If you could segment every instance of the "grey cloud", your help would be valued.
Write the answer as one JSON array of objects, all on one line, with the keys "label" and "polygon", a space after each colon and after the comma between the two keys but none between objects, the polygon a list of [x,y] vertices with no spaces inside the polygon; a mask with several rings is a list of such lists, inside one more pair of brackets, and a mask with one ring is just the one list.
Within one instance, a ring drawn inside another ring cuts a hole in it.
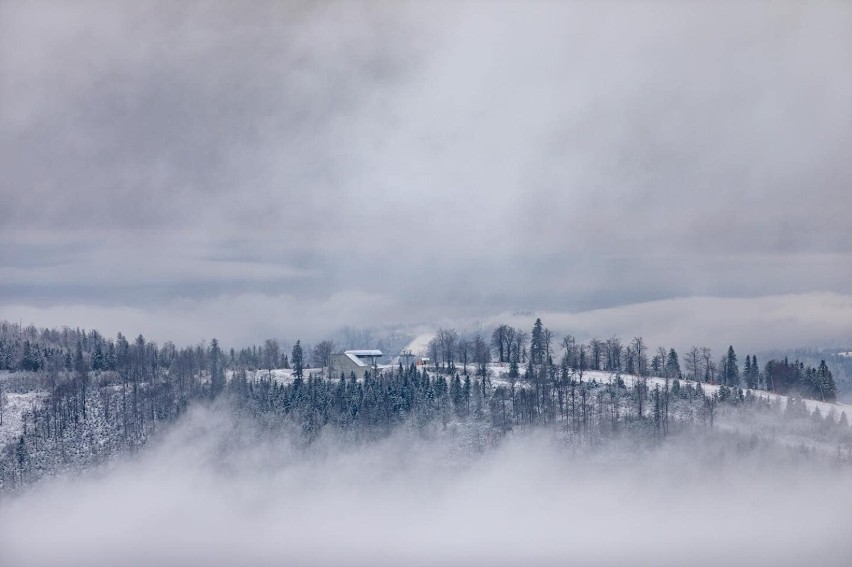
[{"label": "grey cloud", "polygon": [[[852,294],[852,226],[849,222],[852,142],[852,9],[845,3],[659,4],[424,4],[156,3],[3,3],[0,21],[0,193],[3,197],[1,314],[18,316],[32,306],[166,306],[196,297],[199,317],[222,301],[257,295],[272,303],[318,305],[338,296],[380,297],[399,322],[481,317],[516,308],[573,313],[645,301],[694,296],[750,297],[821,292]],[[347,308],[347,315],[365,321],[379,312],[370,304]],[[299,310],[303,325],[320,328],[316,313]],[[324,311],[336,326],[354,322]]]},{"label": "grey cloud", "polygon": [[[224,3],[210,11],[203,2],[165,10],[165,2],[132,9],[108,3],[69,8],[59,3],[20,7],[15,37],[57,12],[67,12],[73,32],[46,30],[47,53],[30,62],[33,39],[10,47],[4,60],[9,79],[3,84],[4,98],[19,103],[3,119],[9,134],[3,154],[16,173],[5,181],[21,224],[45,222],[72,226],[79,222],[122,227],[174,225],[189,218],[214,223],[224,221],[219,215],[207,217],[211,208],[220,214],[246,208],[254,216],[271,205],[280,214],[284,204],[301,213],[313,213],[311,194],[314,185],[327,193],[337,175],[326,136],[334,120],[349,113],[368,87],[395,73],[394,52],[382,52],[372,35],[382,30],[371,22],[370,10],[340,8],[337,14],[326,7],[268,4],[246,12]],[[16,75],[34,72],[39,74],[29,82],[35,93],[26,91]],[[28,113],[21,109],[34,94],[46,102]],[[31,117],[19,125],[21,114]]]}]

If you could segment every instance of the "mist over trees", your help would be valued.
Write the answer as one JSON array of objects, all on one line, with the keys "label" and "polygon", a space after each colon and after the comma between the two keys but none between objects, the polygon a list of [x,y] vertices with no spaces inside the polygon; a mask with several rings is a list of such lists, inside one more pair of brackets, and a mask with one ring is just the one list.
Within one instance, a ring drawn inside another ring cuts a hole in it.
[{"label": "mist over trees", "polygon": [[[38,329],[7,323],[0,324],[0,364],[6,373],[0,381],[0,424],[8,394],[31,395],[32,407],[22,417],[21,433],[8,441],[0,454],[0,480],[6,488],[66,470],[95,465],[145,444],[159,431],[173,424],[191,404],[226,399],[228,406],[271,427],[295,427],[308,442],[327,427],[369,438],[383,436],[402,424],[461,426],[475,433],[476,443],[486,447],[517,428],[555,428],[577,442],[593,445],[623,435],[656,440],[696,428],[712,430],[724,410],[757,415],[788,414],[790,428],[829,437],[840,446],[849,443],[848,416],[808,411],[804,398],[833,403],[837,394],[836,382],[824,360],[815,368],[798,361],[768,360],[761,370],[755,354],[745,355],[743,368],[732,345],[716,363],[708,347],[692,347],[683,357],[673,348],[650,349],[641,336],[624,343],[618,336],[581,342],[569,334],[559,338],[537,318],[529,332],[502,323],[487,333],[439,328],[427,346],[431,364],[385,367],[359,381],[352,375],[329,376],[322,370],[337,348],[333,340],[320,341],[306,353],[299,339],[286,355],[275,338],[256,346],[225,351],[214,337],[209,343],[179,348],[169,342],[159,345],[139,335],[132,341],[120,333],[111,339],[95,331]],[[770,398],[760,396],[761,391],[792,396],[784,408]],[[280,368],[295,380],[280,379]]]}]

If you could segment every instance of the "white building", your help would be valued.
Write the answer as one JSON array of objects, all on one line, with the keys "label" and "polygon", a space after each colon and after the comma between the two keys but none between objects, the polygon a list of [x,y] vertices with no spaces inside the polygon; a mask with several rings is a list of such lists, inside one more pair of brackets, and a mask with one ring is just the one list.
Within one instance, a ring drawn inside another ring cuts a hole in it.
[{"label": "white building", "polygon": [[339,378],[341,373],[348,379],[354,373],[357,379],[363,379],[366,372],[369,371],[374,372],[376,365],[376,359],[384,356],[381,350],[349,350],[339,354],[332,354],[329,359],[329,376],[332,378]]}]

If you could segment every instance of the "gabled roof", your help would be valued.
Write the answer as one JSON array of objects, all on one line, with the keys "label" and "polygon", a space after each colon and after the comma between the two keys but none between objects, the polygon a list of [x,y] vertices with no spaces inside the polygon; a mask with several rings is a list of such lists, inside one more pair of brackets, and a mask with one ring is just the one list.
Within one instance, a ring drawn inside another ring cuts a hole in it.
[{"label": "gabled roof", "polygon": [[366,366],[365,362],[361,360],[358,356],[348,351],[343,354],[346,356],[351,360],[358,366],[361,367]]},{"label": "gabled roof", "polygon": [[359,357],[382,357],[383,355],[382,351],[378,350],[347,350],[343,354],[352,355]]}]

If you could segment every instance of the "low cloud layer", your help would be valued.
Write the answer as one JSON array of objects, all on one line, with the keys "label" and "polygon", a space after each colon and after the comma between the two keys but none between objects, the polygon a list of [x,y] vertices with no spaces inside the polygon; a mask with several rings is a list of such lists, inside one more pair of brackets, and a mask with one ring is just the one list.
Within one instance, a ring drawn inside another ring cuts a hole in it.
[{"label": "low cloud layer", "polygon": [[78,565],[273,565],[435,565],[587,564],[606,565],[758,565],[845,564],[852,553],[848,537],[852,492],[845,474],[768,451],[749,451],[720,437],[691,436],[650,451],[634,448],[578,454],[549,437],[519,434],[495,449],[472,450],[465,431],[426,435],[402,432],[382,442],[355,445],[328,438],[305,450],[283,437],[259,436],[220,413],[197,408],[168,437],[129,461],[83,479],[47,482],[0,505],[0,563],[23,566]]},{"label": "low cloud layer", "polygon": [[583,341],[615,335],[628,339],[642,335],[651,346],[672,346],[683,352],[691,346],[708,346],[719,352],[730,344],[747,352],[808,346],[847,347],[852,336],[852,295],[817,293],[748,298],[691,297],[659,300],[609,308],[572,312],[542,310],[506,312],[486,317],[462,316],[464,309],[442,317],[428,304],[409,304],[384,296],[349,291],[323,299],[306,299],[296,295],[272,297],[262,294],[247,294],[203,300],[176,300],[165,305],[142,308],[119,305],[95,306],[84,304],[45,308],[22,305],[10,306],[7,311],[25,321],[38,321],[46,325],[62,326],[67,320],[84,321],[106,333],[143,331],[148,339],[190,344],[216,336],[227,345],[245,344],[259,337],[277,336],[293,341],[299,338],[311,341],[334,335],[345,323],[360,327],[400,323],[413,334],[434,331],[436,325],[466,329],[485,327],[488,332],[497,324],[508,323],[523,329],[530,329],[536,317],[541,317],[545,325],[558,334],[571,334]]},{"label": "low cloud layer", "polygon": [[[678,298],[765,298],[771,296],[852,295],[852,232],[849,224],[852,140],[852,8],[845,2],[689,3],[475,3],[229,3],[153,1],[134,3],[3,2],[0,6],[0,195],[0,316],[32,323],[96,326],[115,314],[129,314],[123,329],[196,341],[215,332],[242,341],[344,325],[487,317],[505,311],[582,312]],[[245,304],[277,316],[242,322]],[[180,313],[162,335],[162,313]]]}]

